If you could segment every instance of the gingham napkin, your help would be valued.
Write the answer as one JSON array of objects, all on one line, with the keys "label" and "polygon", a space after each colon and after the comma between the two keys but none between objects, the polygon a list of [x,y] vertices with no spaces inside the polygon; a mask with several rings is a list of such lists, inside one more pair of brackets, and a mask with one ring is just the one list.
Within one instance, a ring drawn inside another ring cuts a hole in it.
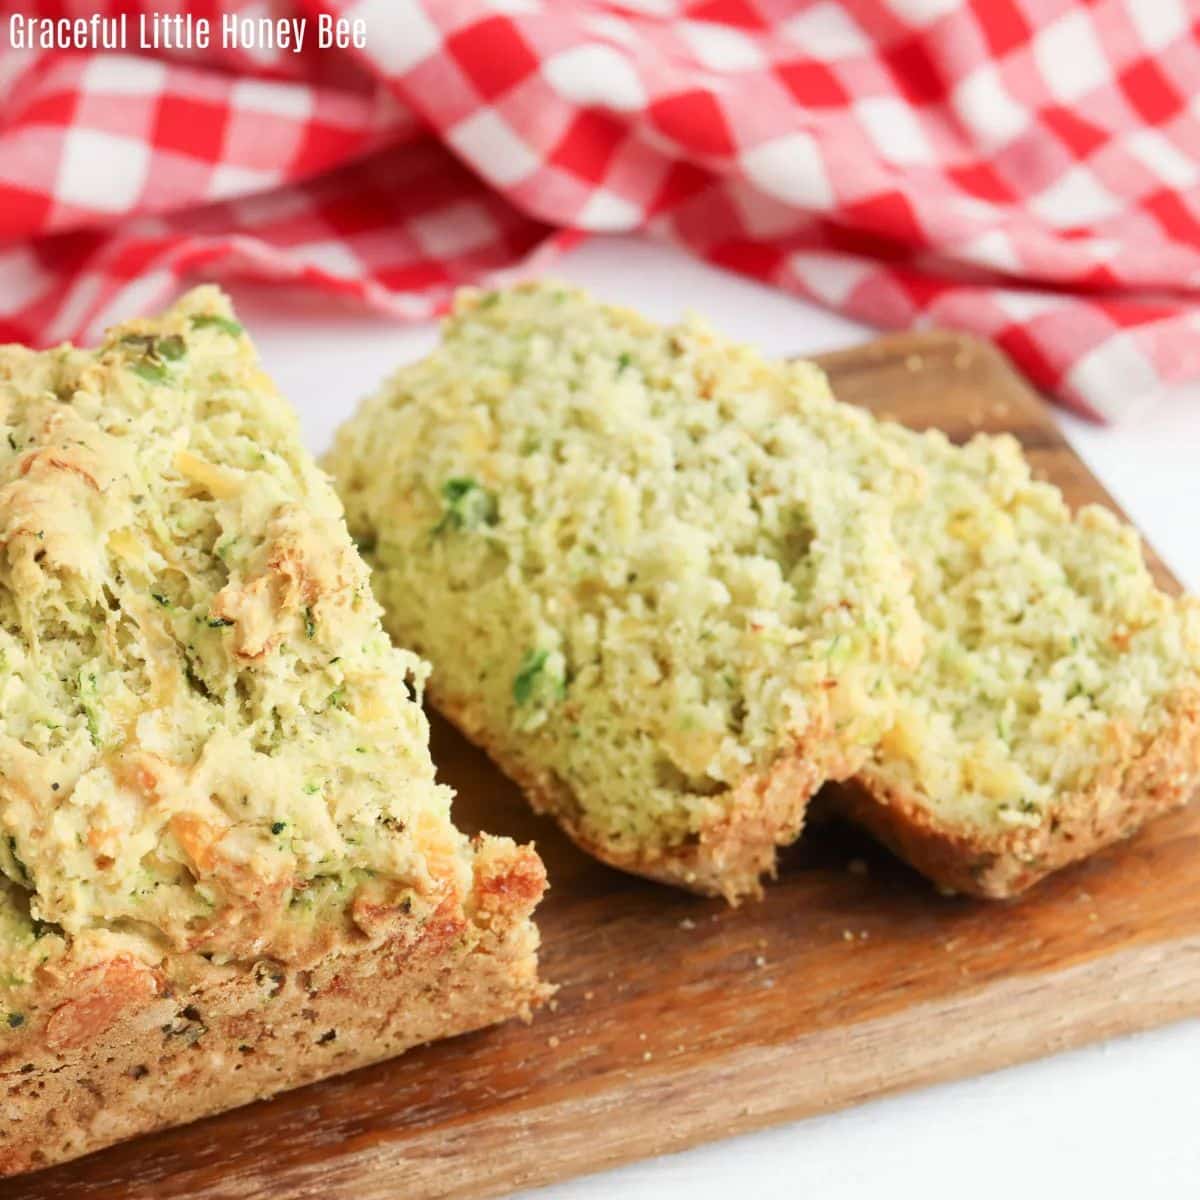
[{"label": "gingham napkin", "polygon": [[[620,4],[586,0],[350,0],[334,3],[189,3],[193,17],[295,15],[311,23],[304,52],[224,47],[185,53],[45,52],[11,47],[9,18],[170,11],[171,3],[109,4],[16,0],[0,25],[0,339],[43,343],[95,336],[114,312],[158,304],[184,276],[254,276],[349,295],[403,318],[425,318],[443,309],[454,285],[491,282],[535,267],[580,234],[647,229],[713,262],[778,285],[878,326],[947,325],[993,337],[1041,387],[1091,416],[1120,417],[1170,383],[1200,374],[1200,11],[1191,0],[812,0],[641,0]],[[365,49],[318,49],[312,42],[320,13],[365,20]]]}]

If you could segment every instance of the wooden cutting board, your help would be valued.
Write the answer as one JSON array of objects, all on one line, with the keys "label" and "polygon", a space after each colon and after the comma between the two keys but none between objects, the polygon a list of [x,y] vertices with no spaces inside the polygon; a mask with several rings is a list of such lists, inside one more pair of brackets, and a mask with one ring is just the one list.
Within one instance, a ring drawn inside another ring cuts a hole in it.
[{"label": "wooden cutting board", "polygon": [[[433,1045],[394,1061],[7,1184],[0,1194],[38,1200],[339,1197],[386,1200],[492,1196],[585,1173],[903,1089],[980,1072],[1200,1012],[1200,810],[1161,820],[1136,840],[1048,881],[1020,901],[999,905],[943,896],[854,832],[830,824],[813,830],[785,858],[765,900],[735,910],[621,875],[587,859],[522,805],[514,788],[446,726],[435,726],[434,753],[444,776],[459,792],[458,818],[536,842],[547,863],[554,888],[540,912],[546,977],[561,986],[555,1004],[532,1021]],[[1015,432],[1041,470],[1077,503],[1108,498],[1061,437],[1041,404],[990,346],[958,335],[933,333],[892,337],[823,359],[841,396],[918,426],[938,425],[960,440],[979,430]],[[1176,586],[1156,561],[1162,583]]]}]

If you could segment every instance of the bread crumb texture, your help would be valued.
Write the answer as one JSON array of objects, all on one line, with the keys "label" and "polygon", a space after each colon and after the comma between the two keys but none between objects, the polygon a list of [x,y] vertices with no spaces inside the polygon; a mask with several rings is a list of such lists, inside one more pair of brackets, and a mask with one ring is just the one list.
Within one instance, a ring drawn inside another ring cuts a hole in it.
[{"label": "bread crumb texture", "polygon": [[[891,531],[889,507],[864,478],[884,451],[866,415],[833,402],[822,374],[808,364],[778,365],[718,337],[699,320],[667,329],[553,283],[461,295],[434,354],[398,372],[340,432],[329,463],[395,637],[436,662],[430,694],[585,840],[612,856],[646,859],[731,825],[731,811],[785,756],[802,756],[806,790],[856,770],[894,718],[896,666],[914,666],[922,644],[907,571]],[[784,823],[763,833],[773,843],[795,837],[803,804]]]},{"label": "bread crumb texture", "polygon": [[1195,791],[1200,770],[1197,711],[1200,700],[1200,606],[1193,597],[1174,598],[1155,586],[1137,532],[1099,505],[1071,513],[1059,489],[1035,480],[1016,440],[980,435],[959,449],[938,432],[917,434],[895,425],[880,425],[879,436],[917,464],[922,482],[916,500],[896,505],[895,529],[913,570],[914,592],[925,628],[926,652],[918,668],[901,679],[898,717],[859,778],[877,794],[920,807],[922,821],[964,841],[1014,855],[1035,872],[1052,839],[1116,825],[1101,841],[1136,826],[1139,808],[1170,798],[1182,803]]},{"label": "bread crumb texture", "polygon": [[[399,372],[340,433],[330,462],[395,636],[433,659],[432,698],[591,849],[622,865],[731,893],[746,889],[747,863],[769,870],[760,842],[795,836],[811,789],[855,772],[849,811],[947,887],[1005,895],[1191,797],[1200,775],[1200,620],[1196,600],[1171,598],[1153,584],[1136,532],[1097,506],[1072,515],[1057,488],[1036,481],[1012,438],[979,436],[962,448],[835,402],[812,364],[768,364],[752,350],[725,342],[698,321],[666,329],[557,285],[545,284],[461,297],[433,355]],[[653,870],[654,855],[699,845],[685,870]]]},{"label": "bread crumb texture", "polygon": [[435,781],[420,695],[428,668],[416,655],[392,647],[335,495],[302,446],[296,420],[259,368],[251,345],[219,291],[201,287],[160,318],[119,325],[95,352],[0,347],[0,901],[0,1070],[7,1060],[6,1040],[62,1050],[99,1035],[126,1010],[174,991],[176,974],[278,961],[297,967],[372,944],[402,947],[437,935],[446,952],[466,956],[493,925],[523,921],[542,891],[541,863],[504,840],[467,841],[449,822],[450,791]]}]

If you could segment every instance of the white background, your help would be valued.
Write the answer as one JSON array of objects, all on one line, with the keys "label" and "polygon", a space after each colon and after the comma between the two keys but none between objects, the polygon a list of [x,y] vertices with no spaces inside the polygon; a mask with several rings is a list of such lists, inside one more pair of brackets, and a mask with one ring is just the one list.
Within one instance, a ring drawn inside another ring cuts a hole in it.
[{"label": "white background", "polygon": [[[771,1200],[804,1196],[829,1200],[885,1193],[891,1198],[1067,1196],[1157,1198],[1200,1196],[1200,1137],[1195,1080],[1200,1072],[1200,1021],[971,1080],[929,1089],[527,1194],[528,1199],[620,1200]],[[724,331],[776,355],[801,354],[851,345],[872,331],[769,289],[702,265],[672,249],[632,238],[592,240],[560,261],[554,273],[665,320],[696,308]],[[230,289],[272,375],[301,413],[309,445],[319,453],[356,401],[400,363],[420,354],[435,340],[432,327],[403,327],[314,297],[282,294],[279,289],[235,285]],[[1200,388],[1166,393],[1133,425],[1105,430],[1059,415],[1067,437],[1191,589],[1200,587]]]}]

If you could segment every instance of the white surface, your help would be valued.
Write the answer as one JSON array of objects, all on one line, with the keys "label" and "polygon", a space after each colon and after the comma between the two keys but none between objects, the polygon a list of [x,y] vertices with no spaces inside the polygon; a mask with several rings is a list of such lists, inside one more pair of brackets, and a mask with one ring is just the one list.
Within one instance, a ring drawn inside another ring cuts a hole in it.
[{"label": "white surface", "polygon": [[[527,1194],[530,1199],[712,1200],[743,1196],[758,1200],[815,1195],[827,1200],[882,1194],[892,1198],[953,1196],[1062,1196],[1164,1198],[1200,1195],[1200,1141],[1193,1123],[1193,1081],[1200,1058],[1200,1021],[960,1083],[938,1087]],[[720,328],[776,354],[813,352],[855,343],[871,331],[799,301],[705,266],[664,247],[626,238],[589,242],[561,261],[556,273],[663,319],[694,307]],[[302,414],[309,443],[319,452],[360,395],[375,386],[395,365],[426,350],[434,336],[431,328],[405,328],[310,297],[285,298],[275,289],[235,287],[231,289],[272,373]],[[1134,427],[1103,430],[1063,417],[1066,435],[1188,585],[1200,587],[1200,394],[1167,396]]]}]

